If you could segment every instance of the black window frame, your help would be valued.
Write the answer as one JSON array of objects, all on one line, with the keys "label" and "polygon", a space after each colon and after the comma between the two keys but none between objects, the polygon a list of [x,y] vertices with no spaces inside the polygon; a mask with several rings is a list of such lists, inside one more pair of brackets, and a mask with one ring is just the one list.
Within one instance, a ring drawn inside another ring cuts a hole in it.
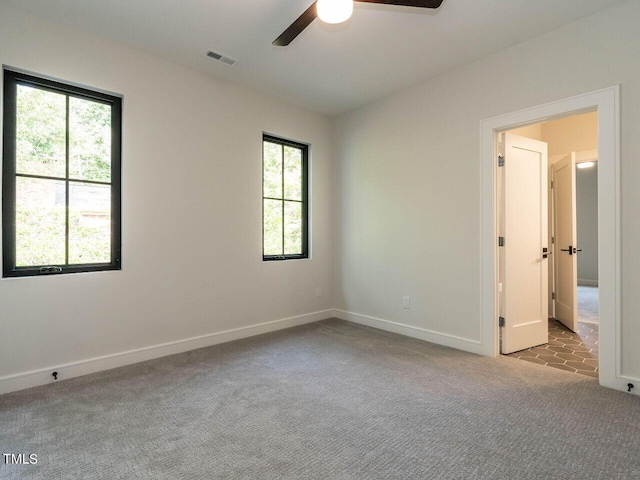
[{"label": "black window frame", "polygon": [[[309,217],[308,213],[309,207],[308,183],[309,173],[309,150],[310,146],[307,144],[286,139],[265,133],[263,133],[262,146],[262,242],[262,247],[263,261],[274,261],[298,259],[305,259],[309,258]],[[299,200],[285,199],[283,190],[281,199],[272,197],[265,197],[264,190],[264,142],[276,143],[280,145],[284,148],[286,146],[300,149],[302,153],[302,201],[301,199],[302,207],[302,254],[296,254],[272,255],[266,255],[264,251],[265,242],[264,225],[264,199],[281,201],[283,206],[283,254],[284,252],[284,207],[285,201],[297,201]]]},{"label": "black window frame", "polygon": [[[3,278],[117,270],[121,270],[121,195],[122,147],[122,97],[80,86],[9,69],[4,68],[3,105],[3,154],[2,187],[2,228]],[[16,178],[19,176],[34,178],[55,179],[64,180],[67,186],[66,203],[67,213],[69,202],[69,183],[76,182],[93,184],[110,185],[111,199],[111,261],[103,263],[69,264],[68,252],[69,248],[68,213],[65,237],[66,264],[27,266],[16,266]],[[59,94],[111,105],[111,175],[110,182],[103,182],[71,178],[68,171],[69,157],[69,128],[67,107],[66,146],[65,154],[67,166],[65,178],[20,174],[16,173],[17,85],[23,85],[54,92]]]}]

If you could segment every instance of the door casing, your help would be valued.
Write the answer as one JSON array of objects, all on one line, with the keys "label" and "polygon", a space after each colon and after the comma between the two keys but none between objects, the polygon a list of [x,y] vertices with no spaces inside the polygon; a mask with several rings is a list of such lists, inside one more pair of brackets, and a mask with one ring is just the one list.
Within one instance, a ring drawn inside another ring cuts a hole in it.
[{"label": "door casing", "polygon": [[497,204],[497,135],[501,132],[527,125],[594,111],[598,111],[598,134],[599,156],[598,183],[598,216],[600,300],[600,385],[626,392],[627,383],[640,381],[624,374],[622,370],[621,333],[621,263],[620,168],[620,86],[616,85],[605,89],[486,119],[481,122],[481,283],[482,334],[481,349],[486,355],[499,356],[499,314]]}]

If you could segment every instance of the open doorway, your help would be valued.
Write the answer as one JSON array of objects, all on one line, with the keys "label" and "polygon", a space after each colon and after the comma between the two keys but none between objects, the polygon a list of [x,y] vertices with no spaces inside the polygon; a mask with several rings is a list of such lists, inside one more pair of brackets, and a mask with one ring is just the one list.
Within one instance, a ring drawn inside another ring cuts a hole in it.
[{"label": "open doorway", "polygon": [[498,254],[499,248],[497,227],[498,209],[496,190],[498,166],[497,155],[497,138],[501,132],[514,128],[582,113],[598,111],[598,232],[599,322],[599,385],[626,392],[631,378],[622,373],[621,278],[620,139],[620,86],[612,86],[607,88],[488,118],[481,121],[481,167],[482,175],[480,200],[481,216],[481,286],[482,334],[478,351],[494,357],[500,355],[499,291],[498,272]]},{"label": "open doorway", "polygon": [[[562,370],[597,378],[599,362],[598,301],[598,228],[597,223],[598,201],[597,191],[598,117],[595,111],[538,123],[506,131],[499,136],[498,150],[503,156],[502,165],[506,161],[514,163],[498,171],[498,229],[503,236],[507,231],[511,240],[519,245],[499,249],[500,313],[519,317],[511,322],[509,330],[501,329],[501,352],[511,357]],[[513,172],[523,167],[515,163],[529,163],[525,173]]]},{"label": "open doorway", "polygon": [[577,232],[578,244],[582,250],[577,259],[577,296],[578,318],[579,323],[598,326],[599,320],[598,295],[599,291],[598,262],[598,218],[597,214],[598,204],[598,164],[596,152],[592,152],[578,158],[576,174],[576,196]]}]

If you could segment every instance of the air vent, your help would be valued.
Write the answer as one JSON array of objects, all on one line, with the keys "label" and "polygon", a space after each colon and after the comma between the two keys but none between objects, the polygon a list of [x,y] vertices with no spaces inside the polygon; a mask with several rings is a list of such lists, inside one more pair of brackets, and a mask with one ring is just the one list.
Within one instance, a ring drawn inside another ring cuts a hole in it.
[{"label": "air vent", "polygon": [[238,60],[234,58],[224,54],[214,51],[209,51],[205,54],[209,57],[215,60],[219,61],[228,65],[234,65]]}]

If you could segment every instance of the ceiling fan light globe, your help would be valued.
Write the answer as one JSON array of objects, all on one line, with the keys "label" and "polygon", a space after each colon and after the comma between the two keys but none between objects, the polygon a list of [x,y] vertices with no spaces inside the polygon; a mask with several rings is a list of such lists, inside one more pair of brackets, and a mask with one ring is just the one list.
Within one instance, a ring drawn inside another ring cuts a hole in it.
[{"label": "ceiling fan light globe", "polygon": [[333,24],[341,23],[349,19],[353,12],[353,0],[317,0],[317,14],[320,19],[326,23]]}]

